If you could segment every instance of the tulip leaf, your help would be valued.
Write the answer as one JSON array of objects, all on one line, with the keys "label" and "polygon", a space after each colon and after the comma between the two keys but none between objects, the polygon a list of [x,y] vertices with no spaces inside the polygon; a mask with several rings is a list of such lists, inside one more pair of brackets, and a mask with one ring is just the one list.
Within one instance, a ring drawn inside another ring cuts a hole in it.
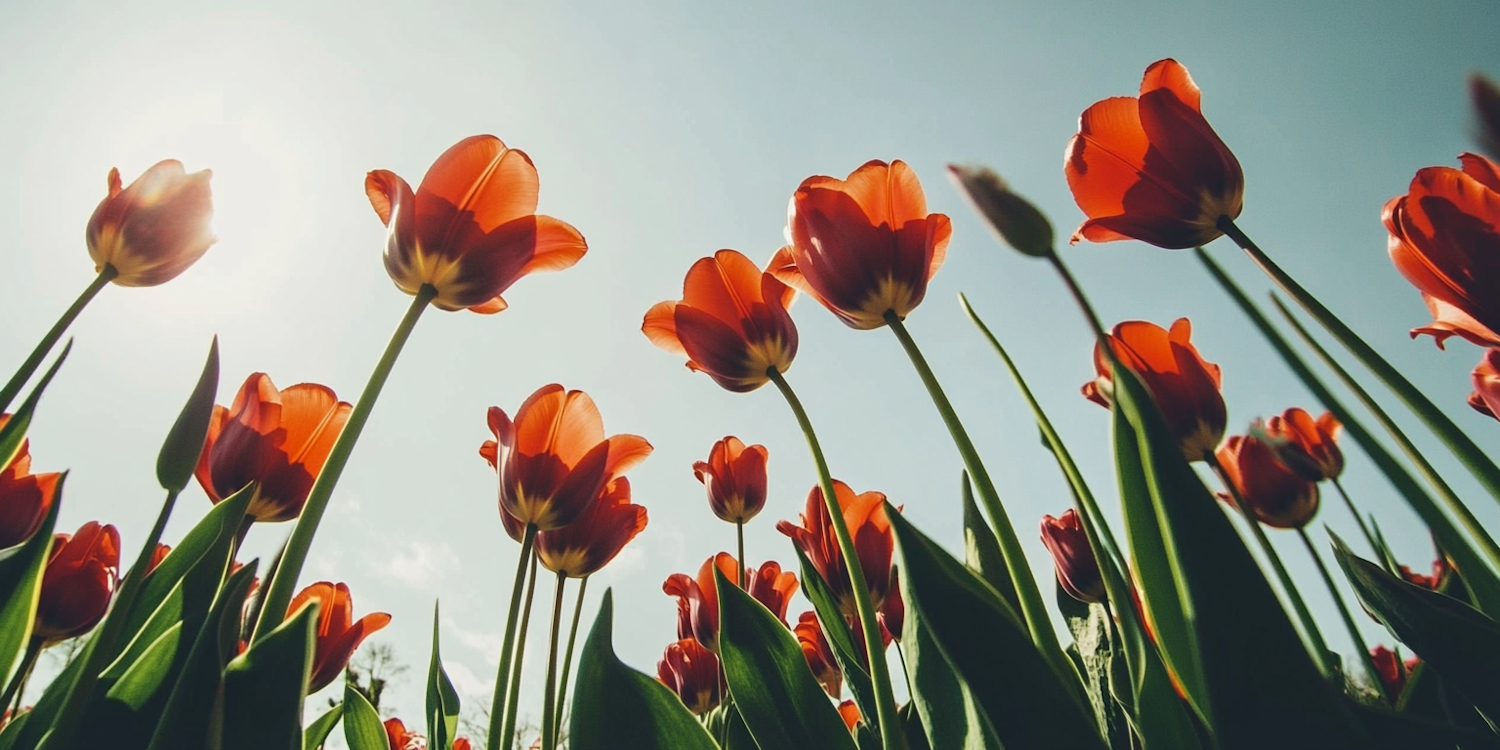
[{"label": "tulip leaf", "polygon": [[214,506],[144,580],[124,631],[128,638],[139,631],[176,586],[193,572],[198,571],[191,584],[183,584],[191,590],[185,592],[190,606],[205,599],[199,595],[206,588],[210,597],[217,588],[228,562],[228,555],[254,493],[254,485],[245,488]]},{"label": "tulip leaf", "polygon": [[177,652],[182,634],[181,622],[175,622],[144,648],[137,658],[132,661],[128,670],[114,680],[107,696],[108,700],[132,712],[139,712],[156,693],[168,675],[174,656]]},{"label": "tulip leaf", "polygon": [[825,580],[802,551],[794,544],[793,548],[799,559],[802,581],[801,591],[813,605],[823,632],[853,698],[862,715],[868,717],[872,725],[876,724],[875,697],[872,679],[865,667],[864,649],[856,645],[853,634]]},{"label": "tulip leaf", "polygon": [[23,712],[13,718],[0,728],[0,750],[10,750],[16,745],[16,741],[22,733],[32,714],[28,712]]},{"label": "tulip leaf", "polygon": [[711,735],[719,742],[719,747],[723,750],[758,750],[758,746],[750,734],[740,713],[731,701],[725,701],[704,716],[705,725]]},{"label": "tulip leaf", "polygon": [[1073,598],[1058,584],[1055,595],[1073,639],[1072,654],[1098,725],[1112,748],[1129,747],[1129,728],[1110,686],[1127,680],[1126,667],[1107,607],[1102,603],[1086,604]]},{"label": "tulip leaf", "polygon": [[214,401],[219,379],[219,354],[217,337],[215,336],[206,362],[192,393],[170,430],[159,453],[156,468],[159,484],[168,491],[182,491],[192,478],[205,442],[214,408]]},{"label": "tulip leaf", "polygon": [[432,652],[427,680],[426,706],[429,747],[436,749],[448,750],[456,736],[460,705],[459,697],[441,662],[439,643],[439,629],[438,604],[434,603]]},{"label": "tulip leaf", "polygon": [[1094,727],[1096,723],[1074,696],[1073,686],[1063,685],[1062,678],[1036,648],[1025,626],[995,590],[912,526],[910,522],[888,506],[887,511],[904,563],[903,583],[909,618],[914,610],[937,649],[966,687],[995,737],[1010,750],[1059,747],[1104,749],[1105,745]]},{"label": "tulip leaf", "polygon": [[719,653],[730,692],[752,736],[761,748],[793,748],[810,747],[854,750],[854,744],[843,721],[812,674],[801,648],[784,623],[754,598],[727,579],[715,568],[720,610]]},{"label": "tulip leaf", "polygon": [[[902,647],[912,684],[911,705],[915,707],[927,743],[934,748],[952,748],[956,750],[1000,750],[1002,745],[965,684],[928,632],[924,616],[915,606],[908,606],[903,627]],[[902,579],[902,586],[910,587],[910,576]],[[908,592],[905,601],[912,601]]]},{"label": "tulip leaf", "polygon": [[[43,393],[52,380],[71,351],[72,339],[69,339],[62,352],[38,382],[31,394],[0,428],[0,469],[4,468],[15,458],[24,442],[33,415]],[[5,403],[0,403],[0,412],[4,412],[9,403],[7,399]]]},{"label": "tulip leaf", "polygon": [[302,746],[304,750],[319,750],[324,744],[342,717],[344,703],[339,703],[331,708],[308,726],[304,733]]},{"label": "tulip leaf", "polygon": [[316,639],[317,611],[311,606],[303,607],[294,615],[229,663],[224,672],[224,700],[221,750],[300,750],[303,742],[302,719],[304,699],[312,664]]},{"label": "tulip leaf", "polygon": [[995,536],[976,503],[968,474],[964,471],[962,479],[962,499],[966,565],[1001,594],[1012,611],[1019,611],[1020,603],[1004,561],[1003,553]]},{"label": "tulip leaf", "polygon": [[388,736],[376,710],[364,696],[350,684],[346,682],[343,704],[343,719],[345,740],[350,750],[391,750]]},{"label": "tulip leaf", "polygon": [[612,643],[613,599],[611,590],[605,590],[597,617],[583,648],[575,681],[569,727],[569,750],[613,750],[619,747],[622,738],[630,738],[637,746],[669,748],[676,750],[717,750],[717,745],[702,726],[671,690],[654,679],[623,664],[615,654]]},{"label": "tulip leaf", "polygon": [[30,639],[35,612],[38,605],[42,579],[49,557],[55,525],[61,504],[65,476],[59,479],[51,506],[36,532],[23,544],[18,546],[18,552],[0,562],[0,679],[6,679]]}]

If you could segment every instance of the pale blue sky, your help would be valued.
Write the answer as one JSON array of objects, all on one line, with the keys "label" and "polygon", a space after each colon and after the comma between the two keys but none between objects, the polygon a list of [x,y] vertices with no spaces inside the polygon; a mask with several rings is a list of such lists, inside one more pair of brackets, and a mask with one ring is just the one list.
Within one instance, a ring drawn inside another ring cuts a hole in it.
[{"label": "pale blue sky", "polygon": [[[631,478],[651,526],[590,591],[617,588],[617,646],[627,662],[650,672],[672,633],[674,608],[660,581],[733,544],[733,530],[710,515],[689,466],[725,433],[770,447],[773,498],[748,531],[751,559],[794,560],[774,520],[796,517],[815,476],[792,418],[774,391],[730,395],[649,344],[637,329],[649,305],[676,296],[691,261],[727,246],[762,260],[780,244],[788,196],[804,176],[846,174],[869,158],[908,160],[922,179],[931,207],[955,220],[948,260],[910,323],[984,455],[1045,586],[1053,573],[1035,531],[1039,516],[1067,508],[1068,494],[1001,367],[955,304],[964,290],[1024,368],[1102,497],[1112,496],[1106,413],[1076,394],[1091,374],[1088,333],[1047,268],[997,246],[944,178],[948,161],[989,163],[1051,215],[1063,237],[1081,220],[1061,175],[1061,154],[1082,109],[1104,96],[1133,94],[1148,63],[1176,56],[1203,87],[1203,111],[1244,165],[1247,187],[1242,228],[1445,406],[1486,449],[1500,448],[1500,426],[1462,405],[1478,350],[1456,340],[1446,354],[1405,334],[1428,319],[1417,295],[1388,264],[1378,210],[1422,165],[1451,163],[1468,146],[1463,76],[1473,69],[1500,75],[1493,2],[1371,3],[1343,6],[1289,2],[1237,3],[779,3],[95,3],[0,1],[0,225],[11,228],[0,256],[0,371],[8,372],[92,276],[82,231],[113,165],[129,180],[162,157],[213,170],[218,244],[181,278],[154,290],[107,289],[73,329],[78,342],[33,428],[37,469],[72,469],[61,526],[97,519],[117,524],[132,555],[161,501],[152,473],[156,448],[192,383],[211,335],[222,338],[225,401],[251,371],[267,371],[279,386],[314,380],[353,400],[407,303],[380,265],[383,230],[361,191],[365,171],[388,167],[415,183],[440,151],[467,134],[490,132],[532,155],[542,178],[541,210],[577,225],[592,248],[576,269],[518,282],[499,317],[428,312],[406,350],[337,491],[304,577],[348,581],[359,611],[388,610],[396,619],[381,635],[415,668],[389,699],[415,719],[433,597],[443,598],[445,653],[466,700],[486,703],[516,551],[496,518],[493,475],[476,454],[490,404],[512,410],[538,386],[555,381],[594,395],[609,431],[644,434],[657,451]],[[858,490],[881,489],[926,531],[952,545],[958,540],[958,455],[891,334],[851,331],[806,299],[795,307],[802,348],[790,375],[821,431],[834,472]],[[1232,430],[1309,398],[1188,256],[1127,242],[1065,251],[1106,319],[1191,317],[1203,356],[1224,366]],[[1354,448],[1346,485],[1379,517],[1406,561],[1426,566],[1426,538],[1389,487]],[[1295,541],[1274,534],[1337,647],[1348,644]],[[1226,240],[1211,249],[1257,295],[1269,286]],[[175,540],[208,506],[196,487],[185,495],[167,537]],[[1456,467],[1449,476],[1489,524],[1500,512]],[[267,556],[290,526],[255,529],[247,548]],[[1351,536],[1350,519],[1331,501],[1322,519]]]}]

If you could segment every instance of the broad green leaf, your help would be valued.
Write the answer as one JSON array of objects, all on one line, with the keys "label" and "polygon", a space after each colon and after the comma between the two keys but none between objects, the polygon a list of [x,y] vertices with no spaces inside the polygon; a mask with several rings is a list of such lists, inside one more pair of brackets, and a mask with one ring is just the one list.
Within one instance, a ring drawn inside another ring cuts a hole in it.
[{"label": "broad green leaf", "polygon": [[735,704],[757,744],[762,748],[855,748],[845,723],[812,674],[800,647],[784,623],[746,592],[728,580],[715,568],[720,610],[719,648],[721,661]]},{"label": "broad green leaf", "polygon": [[1062,679],[1037,649],[1019,618],[993,589],[920,532],[890,506],[886,507],[904,563],[903,585],[909,618],[913,608],[941,653],[970,692],[996,737],[1009,750],[1061,747],[1102,750],[1105,746],[1095,729],[1093,719],[1074,697],[1076,687],[1063,685]]},{"label": "broad green leaf", "polygon": [[133,712],[139,712],[161,687],[168,675],[181,640],[181,622],[176,622],[164,631],[133,660],[130,666],[112,685],[107,695],[109,701]]},{"label": "broad green leaf", "polygon": [[[184,537],[143,581],[141,589],[124,630],[128,638],[140,629],[177,585],[208,556],[206,572],[211,574],[216,566],[221,578],[227,565],[228,551],[245,517],[246,511],[254,493],[253,485],[245,488],[215,505]],[[202,600],[199,596],[189,595],[188,600]],[[205,580],[213,575],[204,575]]]},{"label": "broad green leaf", "polygon": [[191,480],[204,445],[214,408],[214,401],[219,379],[219,357],[217,337],[215,336],[206,362],[192,393],[170,430],[159,453],[156,468],[159,484],[168,491],[182,491]]},{"label": "broad green leaf", "polygon": [[703,716],[705,725],[709,733],[723,750],[760,750],[750,734],[741,715],[735,707],[732,700],[727,700]]},{"label": "broad green leaf", "polygon": [[[575,682],[569,732],[569,750],[617,750],[625,737],[639,747],[671,748],[675,750],[718,750],[715,742],[674,693],[651,677],[630,668],[617,659],[612,644],[612,591],[607,590],[602,599],[598,616],[584,645]],[[355,746],[351,741],[351,750],[366,750]]]},{"label": "broad green leaf", "polygon": [[30,638],[43,575],[49,556],[55,526],[61,503],[65,474],[58,482],[53,502],[38,529],[27,542],[17,547],[18,552],[0,561],[0,680],[7,679]]},{"label": "broad green leaf", "polygon": [[[36,408],[43,393],[52,380],[71,351],[72,339],[69,339],[62,352],[38,382],[32,392],[22,404],[0,428],[0,470],[8,465],[17,454],[24,441]],[[6,403],[0,403],[0,412],[4,412],[8,406],[8,398]]]},{"label": "broad green leaf", "polygon": [[[912,702],[909,701],[899,709],[898,714],[903,722],[908,750],[931,750],[921,719]],[[869,745],[869,750],[875,750],[880,747],[879,738],[875,737],[874,744]],[[863,740],[857,737],[857,742],[860,746],[860,750],[868,750]]]},{"label": "broad green leaf", "polygon": [[24,712],[0,728],[0,750],[12,750],[31,716],[31,712]]},{"label": "broad green leaf", "polygon": [[1121,672],[1126,672],[1124,655],[1120,652],[1108,608],[1102,603],[1087,604],[1073,599],[1059,584],[1056,588],[1056,597],[1073,638],[1074,652],[1083,683],[1100,730],[1112,748],[1129,747],[1129,726],[1112,692],[1111,685],[1121,682]]},{"label": "broad green leaf", "polygon": [[965,471],[962,480],[962,500],[966,565],[993,587],[1002,596],[1013,611],[1019,611],[1020,604],[1006,568],[1003,555],[997,540],[975,501],[969,477]]},{"label": "broad green leaf", "polygon": [[346,682],[343,704],[343,719],[345,740],[350,750],[391,750],[387,734],[377,712],[365,697]]},{"label": "broad green leaf", "polygon": [[303,744],[303,750],[319,750],[324,744],[343,716],[343,704],[339,703],[331,708],[308,726],[304,733]]},{"label": "broad green leaf", "polygon": [[[932,748],[950,748],[954,750],[1002,750],[1002,746],[987,718],[983,715],[967,687],[927,631],[927,625],[921,612],[914,606],[908,606],[903,631],[902,646],[912,685],[911,704],[918,715],[925,740]],[[910,588],[909,579],[903,578],[902,585]],[[911,601],[907,592],[905,601]]]},{"label": "broad green leaf", "polygon": [[436,601],[434,605],[432,651],[427,679],[426,706],[429,747],[433,750],[448,750],[456,736],[460,705],[459,697],[442,665],[440,653],[438,606]]},{"label": "broad green leaf", "polygon": [[318,613],[313,606],[303,608],[242,654],[232,660],[224,670],[223,683],[224,699],[221,750],[300,750],[303,742],[302,719],[304,699],[314,654]]},{"label": "broad green leaf", "polygon": [[799,560],[802,579],[801,592],[813,605],[825,638],[828,642],[843,676],[844,681],[862,715],[870,718],[872,724],[876,723],[873,682],[864,664],[866,659],[863,648],[857,645],[853,634],[826,582],[800,548],[793,546]]}]

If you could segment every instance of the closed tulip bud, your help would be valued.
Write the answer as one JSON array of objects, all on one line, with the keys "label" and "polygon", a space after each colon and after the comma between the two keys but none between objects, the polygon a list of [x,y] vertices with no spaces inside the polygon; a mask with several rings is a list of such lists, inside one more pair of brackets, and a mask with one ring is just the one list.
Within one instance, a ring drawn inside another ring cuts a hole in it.
[{"label": "closed tulip bud", "polygon": [[1096,603],[1105,601],[1105,590],[1099,566],[1076,510],[1068,509],[1059,519],[1044,514],[1040,528],[1042,541],[1053,556],[1058,582],[1071,597],[1085,603]]},{"label": "closed tulip bud", "polygon": [[87,633],[104,617],[118,582],[120,539],[115,527],[91,521],[86,523],[73,535],[57,534],[43,575],[40,594],[34,621],[33,636],[48,646]]},{"label": "closed tulip bud", "polygon": [[727,436],[713,445],[707,461],[696,462],[693,467],[696,478],[705,485],[710,507],[718,518],[731,523],[746,523],[759,513],[766,501],[768,480],[766,466],[769,451],[762,445],[746,445],[737,437]]},{"label": "closed tulip bud", "polygon": [[1344,459],[1336,441],[1341,425],[1330,411],[1315,419],[1306,411],[1295,407],[1286,410],[1283,414],[1252,425],[1250,433],[1270,447],[1280,462],[1308,480],[1314,482],[1337,478],[1342,472]]},{"label": "closed tulip bud", "polygon": [[[1126,321],[1115,326],[1108,339],[1115,356],[1139,378],[1150,394],[1189,461],[1203,461],[1218,445],[1226,430],[1227,410],[1220,390],[1221,372],[1220,367],[1203,359],[1191,341],[1191,324],[1187,318],[1179,318],[1168,330],[1147,321]],[[1108,408],[1113,398],[1112,372],[1108,359],[1096,344],[1094,350],[1096,379],[1082,386],[1083,396]]]},{"label": "closed tulip bud", "polygon": [[986,167],[969,167],[949,164],[950,176],[976,212],[984,218],[1000,240],[1027,256],[1046,258],[1054,253],[1054,230],[1048,219],[1036,206],[1020,195],[1011,191],[1006,183],[992,170]]},{"label": "closed tulip bud", "polygon": [[838,711],[846,726],[849,731],[853,732],[861,719],[861,715],[858,707],[852,699],[846,699],[839,704]]},{"label": "closed tulip bud", "polygon": [[1378,676],[1384,686],[1386,695],[1391,696],[1393,701],[1401,696],[1412,672],[1421,661],[1414,657],[1402,661],[1397,653],[1381,645],[1371,649],[1370,655]]},{"label": "closed tulip bud", "polygon": [[1489,348],[1471,374],[1473,390],[1468,398],[1469,405],[1484,415],[1499,419],[1500,409],[1500,349]]},{"label": "closed tulip bud", "polygon": [[800,615],[793,631],[803,652],[806,661],[815,678],[829,696],[836,699],[841,695],[842,675],[839,665],[826,638],[815,612],[807,611]]},{"label": "closed tulip bud", "polygon": [[[1292,529],[1302,528],[1313,518],[1319,508],[1319,493],[1317,484],[1307,480],[1278,461],[1275,454],[1264,442],[1252,436],[1236,436],[1229,438],[1216,455],[1226,477],[1260,522],[1272,527]],[[1224,494],[1223,499],[1233,503],[1233,496]]]},{"label": "closed tulip bud", "polygon": [[113,282],[122,286],[155,286],[174,279],[202,256],[215,240],[209,226],[212,215],[212,202],[209,185],[211,174],[208,170],[187,174],[179,161],[165,160],[156,164],[123,189],[118,169],[111,169],[108,178],[108,194],[93,213],[87,225],[86,238],[90,255],[100,273],[114,272]]},{"label": "closed tulip bud", "polygon": [[727,686],[723,680],[718,657],[695,640],[690,638],[668,644],[658,666],[658,680],[676,693],[688,710],[699,717],[720,705]]}]

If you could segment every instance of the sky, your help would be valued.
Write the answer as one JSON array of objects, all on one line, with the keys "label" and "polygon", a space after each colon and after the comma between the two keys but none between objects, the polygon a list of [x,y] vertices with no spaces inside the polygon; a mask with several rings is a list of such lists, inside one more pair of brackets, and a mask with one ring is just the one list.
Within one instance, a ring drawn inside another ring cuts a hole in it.
[{"label": "sky", "polygon": [[[770,449],[771,501],[746,530],[751,560],[796,561],[775,520],[796,518],[816,477],[795,421],[773,389],[731,395],[640,335],[641,316],[656,301],[678,298],[690,263],[726,246],[763,261],[782,243],[787,199],[808,175],[845,175],[869,159],[905,159],[921,178],[931,210],[953,217],[948,258],[908,323],[979,447],[1046,592],[1054,574],[1035,530],[1042,514],[1066,510],[1070,495],[1002,366],[956,304],[963,291],[1014,356],[1111,513],[1117,514],[1106,412],[1077,394],[1092,375],[1089,332],[1047,266],[998,245],[945,178],[947,163],[990,164],[1044,210],[1065,238],[1082,218],[1062,178],[1062,152],[1082,110],[1103,97],[1134,94],[1149,63],[1174,56],[1203,88],[1203,112],[1245,167],[1244,231],[1452,415],[1488,451],[1500,450],[1500,425],[1463,405],[1479,350],[1455,339],[1445,353],[1406,332],[1429,321],[1419,296],[1389,265],[1379,208],[1423,166],[1455,163],[1469,145],[1465,77],[1474,70],[1500,75],[1493,2],[1367,3],[1357,16],[1334,5],[1279,1],[1255,3],[779,2],[139,2],[110,4],[0,0],[0,225],[9,228],[0,255],[0,372],[10,372],[94,275],[82,235],[112,166],[128,181],[164,157],[212,170],[217,244],[183,276],[157,289],[106,288],[72,328],[76,348],[44,400],[31,435],[36,470],[71,470],[59,528],[94,520],[116,524],[132,557],[160,506],[154,458],[217,333],[223,351],[222,404],[251,372],[267,372],[278,386],[319,382],[354,400],[408,303],[382,270],[383,228],[362,191],[367,170],[389,168],[415,184],[435,157],[464,136],[489,132],[531,155],[541,176],[540,210],[579,227],[591,250],[573,270],[521,279],[500,316],[428,311],[406,348],[335,493],[302,579],[348,582],[357,612],[387,611],[395,620],[376,637],[413,668],[388,693],[387,705],[417,721],[433,601],[442,600],[443,657],[467,705],[488,705],[517,548],[498,523],[494,474],[477,455],[491,404],[512,412],[537,387],[556,382],[591,394],[610,432],[645,435],[656,451],[630,478],[650,526],[589,588],[585,629],[605,588],[615,589],[617,650],[627,663],[650,673],[673,634],[675,607],[660,583],[733,546],[734,530],[710,513],[690,466],[728,433]],[[802,346],[788,377],[809,409],[835,474],[859,491],[881,490],[927,533],[958,550],[960,459],[914,372],[889,331],[851,331],[809,299],[793,306]],[[1312,399],[1189,254],[1123,242],[1062,248],[1106,321],[1190,318],[1202,356],[1223,366],[1231,430]],[[1345,486],[1378,519],[1404,562],[1425,570],[1432,551],[1412,512],[1352,445]],[[1500,521],[1500,510],[1393,399],[1373,388],[1488,526]],[[1336,650],[1353,650],[1297,539],[1272,534]],[[1271,286],[1226,239],[1209,250],[1259,300]],[[524,711],[538,715],[546,621],[533,623]],[[173,543],[210,507],[199,489],[188,488],[165,536]],[[257,526],[245,554],[269,557],[291,528]],[[1319,520],[1353,538],[1353,520],[1330,495]],[[1370,643],[1391,641],[1373,621],[1361,622]]]}]

